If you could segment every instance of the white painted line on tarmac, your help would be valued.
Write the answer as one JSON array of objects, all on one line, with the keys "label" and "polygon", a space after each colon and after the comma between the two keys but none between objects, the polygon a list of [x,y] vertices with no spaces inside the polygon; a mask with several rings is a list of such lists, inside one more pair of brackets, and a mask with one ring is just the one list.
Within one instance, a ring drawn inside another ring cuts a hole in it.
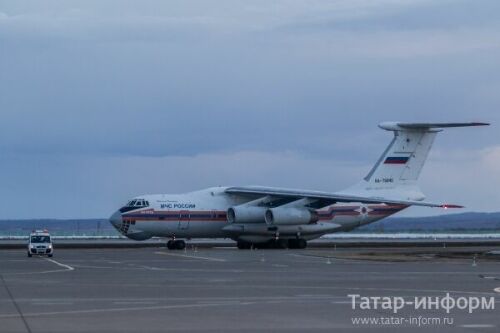
[{"label": "white painted line on tarmac", "polygon": [[45,302],[32,302],[32,305],[36,306],[45,305],[72,305],[75,303],[73,302],[59,302],[55,301],[53,302],[47,301],[43,301]]},{"label": "white painted line on tarmac", "polygon": [[113,304],[120,305],[151,305],[158,304],[158,302],[150,301],[115,301],[117,302],[113,302]]},{"label": "white painted line on tarmac", "polygon": [[84,265],[75,265],[74,268],[79,268],[96,269],[116,269],[116,267],[106,266],[100,266]]},{"label": "white painted line on tarmac", "polygon": [[[197,304],[175,305],[156,306],[134,307],[101,308],[99,309],[72,310],[66,311],[39,312],[33,313],[23,313],[24,318],[25,317],[56,316],[65,315],[79,314],[102,313],[114,312],[133,311],[160,310],[173,309],[194,308],[198,308],[220,306],[235,305],[235,303],[227,304],[229,303],[214,303],[212,304]],[[0,318],[15,318],[19,317],[19,314],[0,314]]]},{"label": "white painted line on tarmac", "polygon": [[138,265],[133,265],[134,269],[143,269],[156,271],[160,271],[167,270],[167,269],[155,267],[150,266]]},{"label": "white painted line on tarmac", "polygon": [[500,293],[500,287],[496,288],[493,290],[498,293]]},{"label": "white painted line on tarmac", "polygon": [[44,258],[44,259],[57,265],[64,268],[69,271],[73,271],[74,269],[74,268],[68,265],[64,264],[61,263],[55,260],[48,258]]},{"label": "white painted line on tarmac", "polygon": [[172,256],[178,257],[182,257],[186,258],[203,260],[221,262],[226,262],[226,260],[225,259],[215,258],[206,257],[194,256],[178,254],[163,252],[153,252],[156,254]]},{"label": "white painted line on tarmac", "polygon": [[75,268],[65,264],[63,264],[52,259],[48,258],[40,258],[55,264],[58,266],[64,268],[62,269],[58,269],[42,271],[33,271],[23,272],[7,273],[2,274],[8,276],[21,275],[45,274],[54,273],[71,271],[75,270]]},{"label": "white painted line on tarmac", "polygon": [[198,301],[197,304],[208,305],[212,304],[213,305],[217,304],[218,305],[237,305],[242,304],[242,302],[237,300],[235,301],[230,301],[232,300],[226,301],[227,300],[213,301],[208,300],[206,301]]},{"label": "white painted line on tarmac", "polygon": [[465,325],[460,325],[460,327],[467,328],[491,328],[495,327],[495,325],[487,324],[469,324]]}]

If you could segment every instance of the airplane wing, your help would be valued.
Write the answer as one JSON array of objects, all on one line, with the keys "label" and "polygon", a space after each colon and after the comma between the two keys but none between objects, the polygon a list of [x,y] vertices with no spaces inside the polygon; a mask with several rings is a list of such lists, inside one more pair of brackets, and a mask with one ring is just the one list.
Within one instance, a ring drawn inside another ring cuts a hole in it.
[{"label": "airplane wing", "polygon": [[352,202],[368,204],[379,204],[381,203],[395,205],[432,207],[437,208],[442,208],[446,209],[451,208],[464,208],[463,206],[450,204],[439,204],[420,201],[393,199],[377,197],[366,197],[349,195],[345,195],[319,191],[315,191],[288,189],[270,187],[252,186],[245,186],[243,187],[230,187],[225,190],[226,193],[231,194],[245,196],[251,196],[255,197],[262,196],[269,196],[279,198],[297,199],[296,200],[305,198],[331,201],[332,204],[339,202],[345,203]]}]

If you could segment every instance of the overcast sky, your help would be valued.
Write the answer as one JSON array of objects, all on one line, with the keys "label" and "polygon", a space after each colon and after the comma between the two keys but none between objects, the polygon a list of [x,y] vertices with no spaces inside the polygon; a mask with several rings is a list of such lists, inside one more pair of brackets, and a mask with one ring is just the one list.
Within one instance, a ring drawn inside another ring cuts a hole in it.
[{"label": "overcast sky", "polygon": [[[500,45],[500,1],[469,0],[410,1],[384,0],[184,1],[38,1],[0,1],[0,219],[45,217],[62,218],[107,217],[130,197],[147,193],[180,193],[211,186],[252,184],[338,191],[363,178],[392,137],[376,127],[380,121],[492,121],[490,128],[449,130],[439,136],[420,180],[429,201],[465,204],[467,211],[500,211]],[[442,213],[434,209],[412,208],[405,215],[432,215]]]}]

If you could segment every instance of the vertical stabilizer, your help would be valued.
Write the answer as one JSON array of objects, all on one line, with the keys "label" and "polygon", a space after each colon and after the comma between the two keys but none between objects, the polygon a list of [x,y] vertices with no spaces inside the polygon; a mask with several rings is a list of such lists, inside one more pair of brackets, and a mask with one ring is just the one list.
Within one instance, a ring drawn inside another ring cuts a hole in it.
[{"label": "vertical stabilizer", "polygon": [[384,152],[372,169],[362,181],[356,185],[343,192],[353,194],[380,197],[400,198],[407,200],[423,200],[425,197],[418,187],[417,182],[435,139],[436,135],[445,128],[456,127],[481,126],[490,125],[486,123],[410,123],[386,122],[379,125],[380,128],[394,132],[394,138]]}]

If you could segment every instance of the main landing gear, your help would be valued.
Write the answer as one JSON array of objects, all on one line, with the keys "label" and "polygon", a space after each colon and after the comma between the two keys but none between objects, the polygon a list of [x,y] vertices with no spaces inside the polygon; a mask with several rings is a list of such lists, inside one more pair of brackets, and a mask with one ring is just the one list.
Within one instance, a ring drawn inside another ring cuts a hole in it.
[{"label": "main landing gear", "polygon": [[307,241],[303,239],[292,239],[288,240],[288,248],[293,249],[305,249],[307,246]]},{"label": "main landing gear", "polygon": [[181,250],[185,249],[186,245],[185,241],[183,240],[169,240],[167,243],[167,248],[170,250]]},{"label": "main landing gear", "polygon": [[307,241],[304,239],[279,239],[275,240],[264,243],[252,243],[240,240],[237,241],[237,247],[242,250],[245,249],[259,248],[260,249],[287,249],[285,248],[294,249],[305,249],[307,246]]},{"label": "main landing gear", "polygon": [[238,249],[242,250],[245,249],[251,249],[253,245],[252,243],[239,240],[238,239],[237,244]]}]

